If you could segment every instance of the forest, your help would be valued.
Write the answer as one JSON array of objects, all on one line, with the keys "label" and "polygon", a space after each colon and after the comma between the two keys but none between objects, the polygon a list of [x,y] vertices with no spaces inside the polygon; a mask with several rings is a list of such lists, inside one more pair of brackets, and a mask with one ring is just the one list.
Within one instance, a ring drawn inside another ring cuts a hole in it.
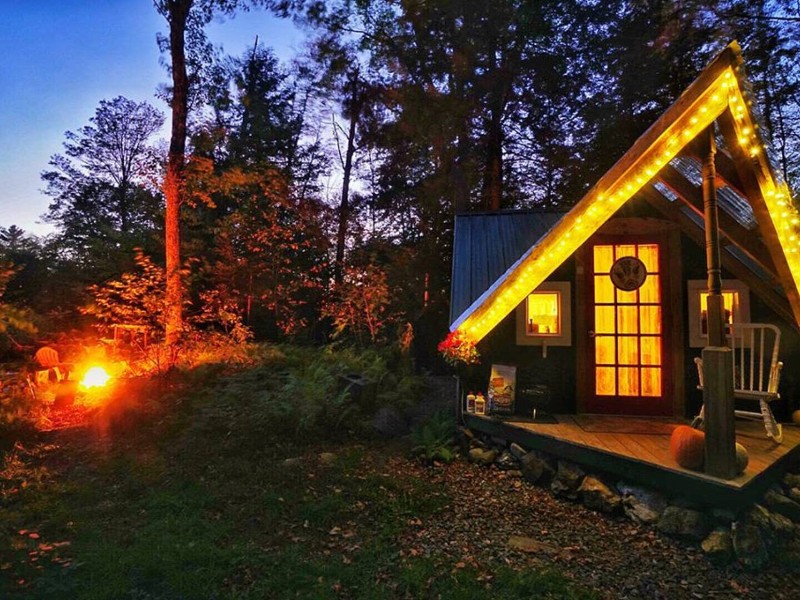
[{"label": "forest", "polygon": [[[234,340],[282,340],[319,345],[335,340],[365,346],[412,342],[417,368],[440,369],[435,347],[446,334],[453,216],[460,212],[523,208],[557,210],[569,208],[678,95],[712,57],[733,39],[741,44],[775,163],[792,188],[800,184],[800,6],[787,0],[674,1],[504,0],[489,5],[473,0],[338,0],[327,2],[296,0],[156,0],[153,8],[165,18],[158,39],[166,69],[159,104],[120,97],[98,99],[93,119],[65,135],[63,146],[42,169],[42,185],[51,201],[43,220],[55,227],[52,235],[35,236],[14,225],[0,226],[0,352],[9,360],[38,340],[78,328],[106,335],[109,324],[146,325],[156,338],[177,344],[189,330],[220,333]],[[208,42],[204,28],[215,18],[232,16],[254,6],[265,7],[302,29],[307,42],[291,61],[278,61],[268,39],[257,39],[243,56],[227,56]],[[171,128],[168,143],[163,140],[166,121]]]}]

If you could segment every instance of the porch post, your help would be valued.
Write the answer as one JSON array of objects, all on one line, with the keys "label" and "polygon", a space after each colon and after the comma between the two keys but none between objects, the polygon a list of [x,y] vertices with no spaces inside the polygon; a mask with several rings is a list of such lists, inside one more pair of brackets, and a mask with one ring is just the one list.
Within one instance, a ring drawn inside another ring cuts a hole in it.
[{"label": "porch post", "polygon": [[721,293],[722,289],[715,160],[716,146],[712,124],[702,135],[706,143],[707,153],[704,157],[702,170],[703,184],[704,216],[708,286],[707,311],[708,345],[702,352],[705,377],[703,393],[706,437],[705,454],[705,470],[709,475],[729,479],[736,475],[732,351],[727,347],[725,335],[724,301]]}]

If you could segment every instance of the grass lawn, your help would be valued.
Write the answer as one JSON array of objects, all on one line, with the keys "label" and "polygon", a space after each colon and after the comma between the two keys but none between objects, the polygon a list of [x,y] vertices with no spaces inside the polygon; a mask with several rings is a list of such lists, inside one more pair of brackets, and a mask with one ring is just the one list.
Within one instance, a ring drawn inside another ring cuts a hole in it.
[{"label": "grass lawn", "polygon": [[591,598],[555,572],[517,571],[498,565],[456,566],[458,559],[436,550],[417,551],[402,546],[409,530],[453,506],[444,486],[407,459],[404,446],[379,442],[346,431],[348,422],[336,423],[335,415],[322,415],[330,427],[306,427],[291,411],[293,403],[277,397],[287,385],[296,390],[308,364],[278,352],[265,361],[232,374],[211,370],[183,375],[169,384],[146,382],[116,393],[107,408],[90,413],[82,424],[48,433],[30,432],[7,442],[0,473],[0,597],[17,598],[411,598]]}]

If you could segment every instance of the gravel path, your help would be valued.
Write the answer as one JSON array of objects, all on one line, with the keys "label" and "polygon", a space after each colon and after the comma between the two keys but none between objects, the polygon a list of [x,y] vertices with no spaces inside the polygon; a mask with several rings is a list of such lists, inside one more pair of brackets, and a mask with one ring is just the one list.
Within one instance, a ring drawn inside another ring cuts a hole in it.
[{"label": "gravel path", "polygon": [[[493,565],[506,564],[514,568],[555,568],[582,585],[597,591],[603,598],[624,599],[743,598],[798,599],[800,595],[798,580],[784,568],[774,566],[757,573],[744,571],[736,565],[722,568],[711,565],[698,547],[668,538],[647,527],[637,525],[623,518],[613,519],[591,511],[579,504],[556,498],[546,489],[537,487],[494,467],[481,467],[461,460],[449,465],[423,467],[398,458],[393,468],[444,485],[453,500],[448,509],[409,531],[401,541],[404,552],[430,554],[439,553],[452,557],[454,567],[475,566],[490,578]],[[525,551],[512,549],[508,544],[512,536],[525,536]]]}]

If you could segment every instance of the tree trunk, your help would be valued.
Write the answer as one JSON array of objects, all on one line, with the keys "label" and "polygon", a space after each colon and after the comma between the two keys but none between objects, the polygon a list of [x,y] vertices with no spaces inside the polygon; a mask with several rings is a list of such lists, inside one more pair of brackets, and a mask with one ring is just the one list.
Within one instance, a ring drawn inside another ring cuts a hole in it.
[{"label": "tree trunk", "polygon": [[343,170],[342,192],[338,214],[338,223],[336,245],[336,252],[334,268],[334,281],[337,286],[342,282],[343,277],[346,237],[350,214],[349,187],[351,178],[353,157],[355,150],[355,139],[357,126],[361,111],[362,103],[358,80],[354,78],[351,82],[352,87],[350,123],[347,139],[347,145]]},{"label": "tree trunk", "polygon": [[182,326],[182,315],[183,293],[180,268],[180,209],[184,186],[184,171],[188,110],[188,82],[185,51],[185,35],[188,17],[194,0],[170,0],[168,4],[168,19],[170,27],[170,51],[172,67],[173,90],[171,103],[172,115],[171,135],[164,187],[164,193],[166,201],[165,224],[166,294],[166,318],[165,327],[167,345],[175,344],[179,339]]},{"label": "tree trunk", "polygon": [[494,211],[499,210],[501,206],[503,187],[503,135],[500,111],[493,109],[486,138],[485,168],[483,190],[484,206],[486,210]]}]

